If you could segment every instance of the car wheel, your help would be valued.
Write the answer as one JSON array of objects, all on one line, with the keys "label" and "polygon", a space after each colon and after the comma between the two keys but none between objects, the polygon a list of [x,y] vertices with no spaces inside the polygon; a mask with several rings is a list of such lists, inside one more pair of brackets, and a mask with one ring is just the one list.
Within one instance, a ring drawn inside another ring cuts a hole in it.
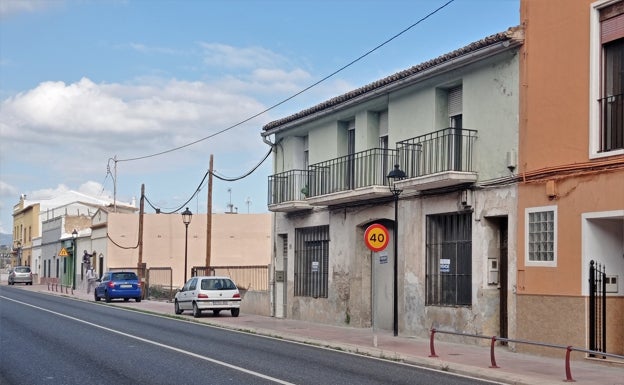
[{"label": "car wheel", "polygon": [[183,311],[180,309],[179,304],[177,300],[175,300],[174,305],[174,310],[175,314],[182,314]]},{"label": "car wheel", "polygon": [[124,298],[124,300],[123,298],[124,302],[128,302],[129,300],[129,298]]},{"label": "car wheel", "polygon": [[105,291],[105,302],[110,303],[111,301],[110,295],[109,295],[108,291]]},{"label": "car wheel", "polygon": [[94,300],[97,302],[101,301],[100,300],[100,298],[94,290]]},{"label": "car wheel", "polygon": [[238,308],[235,308],[231,309],[231,315],[234,317],[238,317],[240,312],[240,309]]},{"label": "car wheel", "polygon": [[141,297],[136,297],[135,300],[137,302],[141,302]]},{"label": "car wheel", "polygon": [[213,311],[213,315],[216,316],[218,316],[220,313],[221,309],[214,309]]},{"label": "car wheel", "polygon": [[193,306],[193,315],[196,319],[197,318],[201,316],[201,311],[198,307],[196,303],[194,301]]}]

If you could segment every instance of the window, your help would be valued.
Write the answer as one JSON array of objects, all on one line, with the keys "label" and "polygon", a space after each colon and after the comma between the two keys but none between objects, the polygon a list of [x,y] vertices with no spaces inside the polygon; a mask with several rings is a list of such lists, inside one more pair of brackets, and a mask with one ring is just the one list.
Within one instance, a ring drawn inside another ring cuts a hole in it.
[{"label": "window", "polygon": [[295,256],[294,279],[294,295],[298,296],[320,298],[328,298],[328,292],[329,245],[329,226],[319,226],[315,227],[299,228],[295,229]]},{"label": "window", "polygon": [[426,221],[426,305],[455,306],[470,306],[472,297],[472,268],[471,213],[444,214],[428,215]]},{"label": "window", "polygon": [[591,118],[590,131],[591,155],[595,157],[624,153],[624,12],[624,2],[620,1],[609,5],[600,7],[606,2],[599,3],[594,10],[591,26],[592,32],[590,65],[591,69]]},{"label": "window", "polygon": [[557,234],[556,228],[557,218],[557,213],[556,206],[544,206],[546,207],[527,208],[525,212],[525,264],[528,266],[544,266],[549,267],[556,266]]}]

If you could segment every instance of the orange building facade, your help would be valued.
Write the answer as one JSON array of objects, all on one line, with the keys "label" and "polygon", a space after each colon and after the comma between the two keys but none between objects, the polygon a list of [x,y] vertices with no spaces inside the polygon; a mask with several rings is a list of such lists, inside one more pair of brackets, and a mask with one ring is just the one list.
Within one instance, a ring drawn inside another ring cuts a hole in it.
[{"label": "orange building facade", "polygon": [[[596,343],[610,353],[624,355],[624,215],[624,1],[558,0],[522,0],[520,12],[525,35],[520,64],[520,134],[518,175],[520,179],[518,193],[517,338],[568,346],[593,349]],[[606,316],[591,304],[590,264],[605,271],[600,283],[605,282]],[[560,351],[521,345],[518,350],[561,355]],[[591,319],[598,312],[598,319]]]}]

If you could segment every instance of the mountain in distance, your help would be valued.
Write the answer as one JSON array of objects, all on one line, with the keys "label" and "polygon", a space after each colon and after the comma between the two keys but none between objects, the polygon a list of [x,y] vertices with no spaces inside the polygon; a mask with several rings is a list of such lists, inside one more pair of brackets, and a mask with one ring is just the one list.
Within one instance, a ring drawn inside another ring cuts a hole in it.
[{"label": "mountain in distance", "polygon": [[5,245],[11,247],[12,245],[12,235],[10,234],[0,233],[0,245]]}]

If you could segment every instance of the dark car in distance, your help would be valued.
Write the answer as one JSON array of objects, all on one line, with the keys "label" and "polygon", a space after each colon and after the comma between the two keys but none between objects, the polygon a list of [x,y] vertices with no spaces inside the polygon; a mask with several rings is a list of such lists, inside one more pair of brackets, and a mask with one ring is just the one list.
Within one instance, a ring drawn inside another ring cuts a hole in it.
[{"label": "dark car in distance", "polygon": [[139,280],[138,276],[133,271],[110,271],[104,273],[100,279],[98,279],[94,290],[94,297],[95,301],[100,301],[101,298],[104,298],[106,302],[111,302],[112,299],[123,299],[125,302],[132,298],[137,302],[141,302],[142,294],[141,282]]}]

